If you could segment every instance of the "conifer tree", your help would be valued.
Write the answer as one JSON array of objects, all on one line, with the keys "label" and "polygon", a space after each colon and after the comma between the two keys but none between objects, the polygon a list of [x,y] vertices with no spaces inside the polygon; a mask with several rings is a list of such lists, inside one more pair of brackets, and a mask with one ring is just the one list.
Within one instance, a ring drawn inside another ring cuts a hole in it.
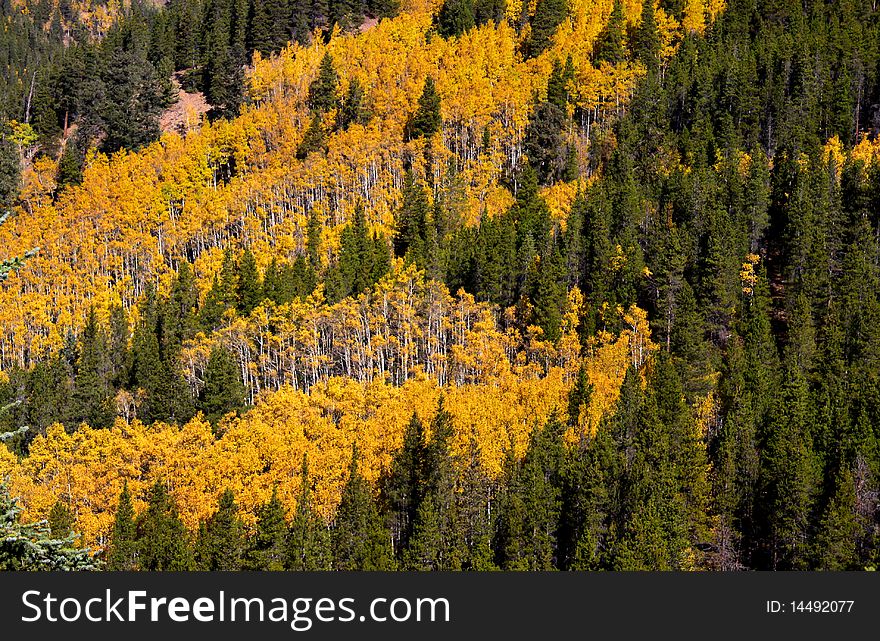
[{"label": "conifer tree", "polygon": [[137,550],[135,516],[127,481],[126,479],[120,495],[114,519],[114,523],[106,553],[107,569],[113,571],[130,571],[137,568]]},{"label": "conifer tree", "polygon": [[627,53],[625,42],[626,32],[626,24],[623,9],[622,0],[614,0],[612,11],[609,20],[597,38],[593,48],[593,61],[598,64],[603,61],[616,65],[626,61]]},{"label": "conifer tree", "polygon": [[195,564],[198,569],[204,571],[235,571],[241,569],[244,546],[244,528],[238,516],[238,511],[233,492],[227,488],[220,496],[218,510],[208,520],[201,523],[195,545]]},{"label": "conifer tree", "polygon": [[326,139],[324,129],[322,116],[319,112],[315,112],[312,116],[308,127],[304,133],[301,141],[296,150],[296,157],[301,160],[305,160],[311,153],[321,152],[326,149]]},{"label": "conifer tree", "polygon": [[199,396],[198,408],[212,424],[218,422],[225,414],[242,408],[246,402],[246,392],[236,360],[227,348],[220,343],[216,343],[212,348],[204,375],[204,386]]},{"label": "conifer tree", "polygon": [[74,516],[62,500],[58,498],[49,514],[47,521],[51,536],[56,539],[65,539],[72,533],[75,522]]},{"label": "conifer tree", "polygon": [[250,539],[251,544],[247,554],[247,568],[254,570],[279,571],[286,569],[288,553],[288,529],[283,505],[277,495],[277,486],[275,486],[270,500],[258,508],[255,535]]},{"label": "conifer tree", "polygon": [[644,64],[650,73],[656,72],[659,64],[660,44],[659,32],[656,20],[654,5],[655,0],[644,0],[641,15],[641,21],[636,34],[636,43],[634,49],[636,58]]},{"label": "conifer tree", "polygon": [[308,471],[307,458],[304,454],[301,472],[301,485],[296,508],[290,528],[289,537],[287,569],[295,571],[312,571],[329,569],[330,563],[330,541],[327,527],[320,516],[314,512],[311,501],[311,481]]},{"label": "conifer tree", "polygon": [[559,24],[566,19],[568,11],[567,0],[538,0],[535,6],[535,12],[530,22],[531,26],[531,33],[528,41],[526,44],[528,57],[536,57],[549,47],[552,38]]},{"label": "conifer tree", "polygon": [[22,510],[15,498],[11,497],[5,482],[0,481],[0,571],[55,571],[92,570],[97,569],[98,564],[89,550],[77,548],[74,544],[74,533],[60,539],[53,536],[46,521],[34,523],[21,523],[20,518]]},{"label": "conifer tree", "polygon": [[108,357],[106,336],[103,330],[98,324],[95,309],[91,308],[79,342],[79,355],[77,359],[72,398],[72,421],[74,425],[83,422],[93,427],[102,428],[111,427],[113,419],[113,412],[111,404],[110,365]]},{"label": "conifer tree", "polygon": [[441,100],[436,88],[434,79],[429,75],[425,81],[422,93],[418,102],[418,108],[411,120],[408,127],[408,138],[413,139],[432,136],[442,128]]},{"label": "conifer tree", "polygon": [[184,571],[193,568],[193,559],[186,529],[179,517],[176,504],[162,481],[157,481],[152,487],[149,493],[147,508],[136,520],[138,566],[140,570],[155,571]]},{"label": "conifer tree", "polygon": [[364,89],[360,82],[357,78],[353,78],[349,83],[347,90],[342,102],[337,120],[337,126],[341,129],[346,129],[354,124],[365,125],[370,121],[371,117],[370,109],[367,103],[367,97]]},{"label": "conifer tree", "polygon": [[335,569],[346,571],[357,570],[372,571],[393,569],[393,559],[391,554],[389,533],[382,523],[369,482],[360,474],[358,448],[354,446],[347,480],[342,492],[341,499],[331,532],[331,537]]},{"label": "conifer tree", "polygon": [[246,249],[237,267],[236,290],[236,307],[241,314],[246,316],[250,314],[262,300],[263,296],[262,285],[259,272],[254,255],[250,249]]},{"label": "conifer tree", "polygon": [[439,12],[436,17],[437,30],[440,35],[446,38],[460,35],[466,32],[475,26],[474,6],[472,0],[444,0]]},{"label": "conifer tree", "polygon": [[338,75],[333,62],[333,58],[329,53],[325,53],[320,63],[317,76],[309,86],[307,103],[310,109],[320,114],[329,111],[337,107],[337,93],[339,82]]},{"label": "conifer tree", "polygon": [[[452,417],[444,408],[442,397],[431,425],[431,440],[415,453],[416,465],[422,468],[420,481],[423,486],[410,500],[417,502],[412,518],[411,533],[403,550],[403,569],[422,570],[460,570],[464,552],[457,509],[456,492],[456,464],[450,450],[450,440],[453,434]],[[423,461],[418,461],[420,453]]]}]

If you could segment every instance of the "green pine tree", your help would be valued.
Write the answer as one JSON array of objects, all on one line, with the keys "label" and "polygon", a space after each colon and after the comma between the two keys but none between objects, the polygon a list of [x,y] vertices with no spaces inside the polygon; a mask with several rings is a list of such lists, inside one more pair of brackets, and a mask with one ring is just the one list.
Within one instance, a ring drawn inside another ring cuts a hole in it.
[{"label": "green pine tree", "polygon": [[330,542],[328,529],[322,518],[313,509],[311,498],[311,481],[308,471],[307,458],[304,454],[301,472],[301,485],[296,508],[290,528],[288,539],[288,554],[287,569],[297,571],[306,571],[327,570],[330,566]]},{"label": "green pine tree", "polygon": [[233,492],[227,488],[220,496],[218,510],[208,520],[201,523],[195,545],[195,564],[198,569],[204,571],[235,571],[241,569],[245,544],[244,535],[244,527],[239,518],[238,511]]},{"label": "green pine tree", "polygon": [[150,571],[181,571],[190,570],[194,565],[187,531],[179,516],[176,504],[162,481],[157,481],[149,492],[147,508],[136,519],[136,540],[138,564],[139,569]]},{"label": "green pine tree", "polygon": [[137,569],[137,549],[135,516],[127,481],[125,481],[118,503],[114,519],[114,523],[106,553],[107,569],[113,571],[129,571]]}]

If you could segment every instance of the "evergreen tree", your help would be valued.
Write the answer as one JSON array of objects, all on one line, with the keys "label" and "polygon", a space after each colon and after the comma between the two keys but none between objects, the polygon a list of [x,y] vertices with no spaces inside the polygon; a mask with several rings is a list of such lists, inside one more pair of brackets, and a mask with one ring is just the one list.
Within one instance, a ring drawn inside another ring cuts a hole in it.
[{"label": "evergreen tree", "polygon": [[245,250],[237,267],[236,290],[236,307],[241,314],[247,316],[259,305],[263,297],[263,289],[257,264],[253,253],[248,249]]},{"label": "evergreen tree", "polygon": [[288,529],[283,505],[278,497],[276,485],[269,501],[258,508],[257,515],[256,532],[250,540],[251,544],[247,554],[247,568],[254,570],[279,571],[285,569],[288,554],[287,545]]},{"label": "evergreen tree", "polygon": [[418,102],[418,108],[408,126],[408,138],[413,139],[432,136],[442,128],[441,102],[433,77],[427,76],[422,93]]},{"label": "evergreen tree", "polygon": [[650,73],[656,72],[659,63],[660,45],[660,38],[654,8],[654,0],[644,0],[641,15],[641,21],[636,34],[636,43],[634,49],[635,57],[644,64]]},{"label": "evergreen tree", "polygon": [[74,542],[75,534],[70,534],[63,538],[57,538],[52,535],[46,521],[34,523],[21,523],[20,518],[22,510],[16,499],[10,496],[5,482],[0,482],[0,571],[25,571],[92,570],[97,569],[98,564],[89,550],[75,547]]},{"label": "evergreen tree", "polygon": [[393,569],[393,561],[389,544],[390,540],[389,534],[383,525],[374,500],[369,482],[361,475],[358,468],[359,457],[356,445],[353,449],[348,478],[343,488],[340,502],[331,532],[331,538],[335,569],[344,571],[359,570],[372,571]]},{"label": "evergreen tree", "polygon": [[328,529],[322,518],[314,512],[311,501],[311,481],[309,477],[307,459],[304,454],[301,472],[301,485],[293,520],[290,527],[287,569],[297,571],[312,571],[329,569],[330,555],[330,543]]},{"label": "evergreen tree", "polygon": [[308,127],[304,133],[301,141],[296,150],[296,157],[301,160],[305,160],[311,153],[322,152],[326,150],[326,138],[325,136],[322,117],[319,112],[315,112],[312,116]]},{"label": "evergreen tree", "polygon": [[76,364],[72,398],[72,413],[71,422],[75,425],[83,422],[92,427],[103,428],[112,426],[114,415],[111,403],[110,368],[107,349],[107,340],[103,329],[99,327],[94,308],[91,308],[79,342],[79,357]]},{"label": "evergreen tree", "polygon": [[55,539],[65,539],[72,534],[75,521],[74,516],[70,511],[63,501],[60,499],[55,502],[49,514],[47,521],[49,527],[50,535]]},{"label": "evergreen tree", "polygon": [[152,487],[149,493],[147,509],[136,519],[136,543],[139,569],[149,571],[184,571],[192,568],[193,562],[187,531],[179,517],[176,505],[162,481],[157,481]]},{"label": "evergreen tree", "polygon": [[332,56],[326,52],[320,63],[317,76],[309,86],[307,103],[310,109],[320,114],[331,110],[337,107],[337,93],[339,80]]},{"label": "evergreen tree", "polygon": [[135,517],[127,480],[120,495],[114,519],[114,523],[106,553],[107,569],[113,571],[129,571],[137,568],[137,549]]},{"label": "evergreen tree", "polygon": [[216,343],[212,349],[206,367],[204,377],[204,387],[199,395],[198,408],[204,414],[207,419],[216,424],[227,413],[241,409],[246,404],[246,392],[236,360],[227,348],[220,343]]},{"label": "evergreen tree", "polygon": [[472,0],[444,0],[439,12],[436,17],[437,30],[440,35],[446,38],[460,35],[475,27],[474,5]]},{"label": "evergreen tree", "polygon": [[370,121],[372,115],[367,101],[367,97],[364,89],[360,82],[357,78],[353,78],[349,83],[345,96],[343,99],[337,119],[337,126],[341,129],[346,129],[354,124],[365,125]]},{"label": "evergreen tree", "polygon": [[622,0],[615,0],[609,20],[597,38],[593,48],[593,61],[598,64],[603,61],[615,65],[625,62],[627,55],[625,42],[626,32],[626,23],[623,9]]},{"label": "evergreen tree", "polygon": [[238,511],[233,492],[227,488],[220,496],[218,511],[200,525],[195,547],[195,564],[198,569],[204,571],[235,571],[241,569],[244,546],[244,528],[238,516]]},{"label": "evergreen tree", "polygon": [[567,0],[538,0],[535,6],[535,12],[531,20],[531,33],[526,46],[526,51],[529,57],[536,57],[549,47],[552,38],[559,24],[567,17],[568,9]]},{"label": "evergreen tree", "polygon": [[[431,425],[431,439],[421,450],[416,452],[416,465],[421,468],[421,482],[424,486],[410,499],[418,502],[412,518],[410,537],[402,554],[404,568],[415,570],[460,570],[465,550],[461,535],[456,496],[456,463],[450,450],[450,440],[453,435],[452,416],[444,409],[442,397]],[[423,461],[418,461],[418,454],[423,455]]]}]

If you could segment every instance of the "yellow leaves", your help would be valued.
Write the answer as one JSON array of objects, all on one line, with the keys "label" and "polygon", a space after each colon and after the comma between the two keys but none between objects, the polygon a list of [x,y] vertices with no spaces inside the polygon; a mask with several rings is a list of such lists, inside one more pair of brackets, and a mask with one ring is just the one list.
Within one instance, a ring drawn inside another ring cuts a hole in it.
[{"label": "yellow leaves", "polygon": [[681,25],[683,32],[702,34],[705,29],[706,8],[704,4],[703,0],[686,0]]},{"label": "yellow leaves", "polygon": [[612,272],[617,273],[621,271],[625,268],[627,261],[627,257],[621,245],[617,244],[615,247],[615,254],[610,259],[610,264],[609,266]]},{"label": "yellow leaves", "polygon": [[590,404],[579,426],[587,434],[594,433],[603,417],[613,410],[619,396],[621,384],[630,365],[641,369],[658,347],[651,339],[647,313],[633,304],[628,310],[617,309],[625,326],[619,337],[615,337],[608,332],[600,331],[591,342],[589,351],[583,365],[593,389]]},{"label": "yellow leaves", "polygon": [[829,139],[823,149],[823,155],[829,162],[833,162],[835,167],[840,168],[842,167],[845,159],[844,148],[839,136],[835,135],[830,139]]},{"label": "yellow leaves", "polygon": [[755,254],[750,253],[746,255],[745,260],[741,266],[740,276],[742,292],[745,296],[751,296],[757,283],[758,277],[755,271],[756,266],[760,260],[760,256]]},{"label": "yellow leaves", "polygon": [[7,123],[11,131],[9,138],[12,142],[16,144],[22,152],[36,143],[39,137],[32,127],[29,123],[21,123],[15,120],[12,120]]},{"label": "yellow leaves", "polygon": [[570,182],[559,182],[542,190],[541,194],[548,206],[553,220],[560,223],[563,230],[565,229],[565,222],[579,190],[583,189],[585,185],[585,181],[574,181]]}]

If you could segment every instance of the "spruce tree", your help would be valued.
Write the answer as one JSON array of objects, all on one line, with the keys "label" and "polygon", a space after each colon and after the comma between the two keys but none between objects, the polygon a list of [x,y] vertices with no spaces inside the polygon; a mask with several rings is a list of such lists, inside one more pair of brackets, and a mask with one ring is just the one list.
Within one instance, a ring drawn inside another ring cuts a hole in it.
[{"label": "spruce tree", "polygon": [[94,307],[89,312],[86,323],[79,341],[79,356],[76,364],[72,400],[72,421],[75,425],[81,422],[97,428],[106,428],[112,425],[114,414],[111,403],[110,366],[108,356],[106,335],[103,328],[99,327]]},{"label": "spruce tree", "polygon": [[309,476],[307,458],[304,454],[301,472],[301,485],[296,507],[288,536],[288,554],[287,569],[295,571],[312,571],[329,569],[330,563],[330,542],[328,529],[321,516],[313,511],[311,495],[311,480]]},{"label": "spruce tree", "polygon": [[135,516],[127,481],[126,479],[120,495],[114,519],[114,523],[106,553],[107,569],[113,571],[130,571],[137,568],[137,550]]},{"label": "spruce tree", "polygon": [[439,12],[436,17],[436,21],[438,33],[445,38],[461,35],[474,27],[475,23],[473,0],[444,0]]},{"label": "spruce tree", "polygon": [[326,148],[326,139],[324,129],[322,115],[318,112],[314,112],[308,126],[296,150],[296,157],[301,160],[305,160],[311,153],[316,153],[323,152]]},{"label": "spruce tree", "polygon": [[418,108],[408,126],[408,138],[413,139],[432,136],[442,128],[441,100],[436,88],[434,79],[429,75],[425,81],[422,93],[418,102]]},{"label": "spruce tree", "polygon": [[243,254],[237,266],[236,291],[236,306],[241,315],[248,316],[259,305],[263,297],[263,290],[260,275],[254,255],[250,249],[246,249]]},{"label": "spruce tree", "polygon": [[411,534],[402,553],[404,569],[419,570],[457,570],[461,568],[465,551],[461,535],[456,496],[456,485],[457,466],[451,451],[449,442],[453,435],[452,416],[444,409],[442,397],[431,425],[431,439],[420,452],[423,456],[422,462],[417,460],[417,465],[422,468],[420,481],[423,485],[420,493],[411,498],[418,503],[412,517]]},{"label": "spruce tree", "polygon": [[316,78],[309,84],[307,103],[310,109],[320,114],[329,111],[337,107],[337,93],[339,82],[338,75],[333,62],[333,58],[329,53],[325,53],[321,60]]},{"label": "spruce tree", "polygon": [[58,498],[49,514],[47,521],[51,536],[56,539],[65,539],[72,533],[75,522],[74,516],[70,511],[64,501]]},{"label": "spruce tree", "polygon": [[57,538],[52,535],[47,522],[22,523],[20,517],[22,510],[17,499],[11,497],[5,482],[0,481],[0,571],[57,571],[92,570],[97,569],[99,564],[89,550],[76,547],[74,543],[75,535],[70,534],[62,538]]},{"label": "spruce tree", "polygon": [[347,480],[343,488],[340,502],[331,532],[331,539],[335,569],[346,571],[357,570],[372,571],[393,569],[393,560],[390,547],[390,536],[379,515],[369,482],[360,474],[358,449],[354,446]]},{"label": "spruce tree", "polygon": [[598,64],[603,61],[616,65],[626,61],[627,53],[625,42],[626,32],[626,23],[623,9],[622,0],[614,0],[612,11],[609,20],[597,38],[593,48],[593,61]]},{"label": "spruce tree", "polygon": [[152,487],[149,493],[147,508],[136,520],[138,566],[140,570],[155,571],[183,571],[192,569],[193,560],[187,532],[179,517],[177,507],[162,481],[157,481]]},{"label": "spruce tree", "polygon": [[353,78],[349,83],[347,90],[342,102],[337,120],[337,126],[343,130],[355,124],[362,125],[366,125],[371,119],[371,114],[365,90],[357,78]]},{"label": "spruce tree", "polygon": [[227,413],[241,409],[246,404],[246,392],[236,360],[227,348],[218,342],[212,348],[204,375],[204,386],[199,395],[198,408],[208,420],[215,424]]},{"label": "spruce tree", "polygon": [[238,508],[232,491],[227,489],[220,495],[218,510],[206,521],[201,523],[195,545],[195,564],[198,569],[204,571],[235,571],[241,569],[245,543],[244,538],[244,528],[238,516]]},{"label": "spruce tree", "polygon": [[636,42],[634,50],[637,59],[644,64],[650,73],[656,73],[659,64],[660,46],[660,37],[654,9],[654,0],[644,0],[641,15],[641,21],[636,34]]},{"label": "spruce tree", "polygon": [[247,566],[250,570],[280,571],[286,569],[288,554],[288,528],[285,515],[285,510],[277,494],[277,486],[275,486],[269,501],[257,509],[257,521],[255,534],[250,540],[251,544],[246,556]]},{"label": "spruce tree", "polygon": [[531,34],[525,46],[528,57],[535,57],[539,55],[550,46],[552,38],[559,24],[567,17],[568,9],[567,0],[538,0],[535,6],[535,12],[531,20]]}]

